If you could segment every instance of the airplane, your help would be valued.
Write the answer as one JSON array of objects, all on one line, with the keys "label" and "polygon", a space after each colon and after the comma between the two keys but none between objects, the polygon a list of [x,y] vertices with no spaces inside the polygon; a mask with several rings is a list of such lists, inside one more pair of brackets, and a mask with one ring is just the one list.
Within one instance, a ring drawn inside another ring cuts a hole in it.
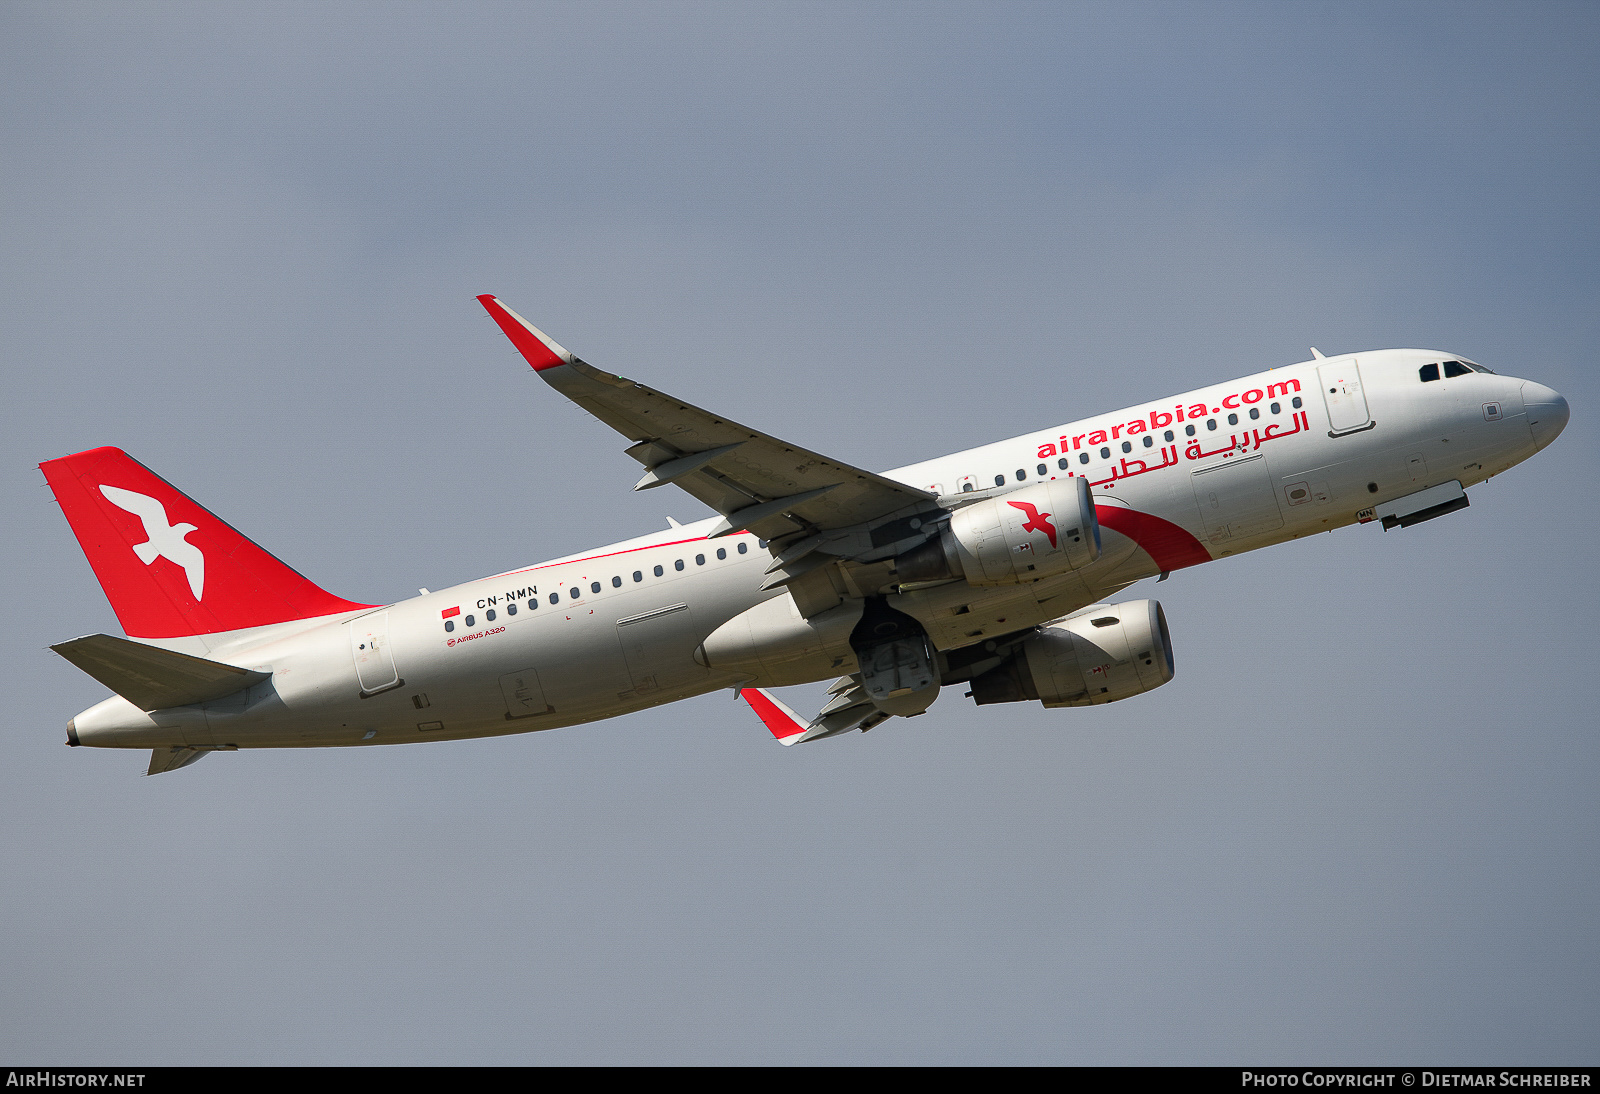
[{"label": "airplane", "polygon": [[[39,465],[128,637],[93,633],[50,648],[115,693],[68,722],[68,745],[152,750],[147,775],[181,769],[211,752],[259,748],[379,745],[498,736],[584,724],[722,689],[736,689],[777,740],[791,746],[923,714],[946,687],[962,687],[977,706],[1026,701],[1057,709],[1122,701],[1172,681],[1176,660],[1165,613],[1156,599],[1111,600],[1136,581],[1354,524],[1402,529],[1467,508],[1467,490],[1549,446],[1569,421],[1567,400],[1546,385],[1496,373],[1458,354],[1405,348],[1325,356],[1078,421],[877,474],[781,440],[580,360],[490,294],[477,299],[540,379],[627,439],[626,453],[644,467],[636,491],[672,485],[710,506],[717,516],[384,605],[354,603],[323,590],[120,450],[100,447]],[[815,716],[801,717],[770,690],[835,678]]]}]

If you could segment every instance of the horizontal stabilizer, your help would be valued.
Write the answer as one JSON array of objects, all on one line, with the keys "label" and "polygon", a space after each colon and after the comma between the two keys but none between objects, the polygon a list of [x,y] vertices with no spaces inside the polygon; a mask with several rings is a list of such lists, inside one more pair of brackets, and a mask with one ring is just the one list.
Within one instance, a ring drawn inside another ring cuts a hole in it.
[{"label": "horizontal stabilizer", "polygon": [[49,647],[53,651],[145,711],[190,705],[218,699],[269,678],[269,673],[253,671],[104,634],[93,634]]}]

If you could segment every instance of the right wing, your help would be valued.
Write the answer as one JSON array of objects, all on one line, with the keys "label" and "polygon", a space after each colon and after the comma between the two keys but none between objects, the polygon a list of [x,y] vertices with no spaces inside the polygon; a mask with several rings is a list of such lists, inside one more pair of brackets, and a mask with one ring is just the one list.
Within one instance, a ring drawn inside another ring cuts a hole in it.
[{"label": "right wing", "polygon": [[836,695],[811,722],[802,722],[793,710],[765,689],[755,688],[742,688],[738,695],[748,704],[781,744],[786,746],[837,735],[859,727],[864,733],[891,716],[871,705],[859,683],[859,676],[853,675],[839,679],[829,690]]}]

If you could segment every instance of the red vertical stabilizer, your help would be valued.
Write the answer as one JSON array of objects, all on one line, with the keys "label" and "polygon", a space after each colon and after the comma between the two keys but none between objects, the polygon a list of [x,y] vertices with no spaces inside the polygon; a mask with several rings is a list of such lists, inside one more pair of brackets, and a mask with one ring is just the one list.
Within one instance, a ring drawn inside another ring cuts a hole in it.
[{"label": "red vertical stabilizer", "polygon": [[166,638],[236,630],[372,607],[333,596],[302,576],[119,449],[104,447],[49,461],[39,465],[127,635],[142,638]]}]

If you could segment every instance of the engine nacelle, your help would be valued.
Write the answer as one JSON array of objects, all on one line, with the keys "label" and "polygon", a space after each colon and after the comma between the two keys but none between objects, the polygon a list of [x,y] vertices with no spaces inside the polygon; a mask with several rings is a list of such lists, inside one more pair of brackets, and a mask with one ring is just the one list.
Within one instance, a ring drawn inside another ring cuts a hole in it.
[{"label": "engine nacelle", "polygon": [[1006,663],[972,680],[972,695],[977,705],[1035,700],[1047,707],[1099,705],[1124,699],[1156,688],[1174,678],[1174,662],[1166,620],[1159,601],[1143,600],[1111,605],[1098,605],[1039,630]]},{"label": "engine nacelle", "polygon": [[1075,476],[1039,483],[958,509],[939,536],[897,558],[896,573],[902,584],[960,577],[975,586],[994,586],[1032,582],[1082,568],[1099,558],[1101,550],[1100,530],[1087,479]]}]

